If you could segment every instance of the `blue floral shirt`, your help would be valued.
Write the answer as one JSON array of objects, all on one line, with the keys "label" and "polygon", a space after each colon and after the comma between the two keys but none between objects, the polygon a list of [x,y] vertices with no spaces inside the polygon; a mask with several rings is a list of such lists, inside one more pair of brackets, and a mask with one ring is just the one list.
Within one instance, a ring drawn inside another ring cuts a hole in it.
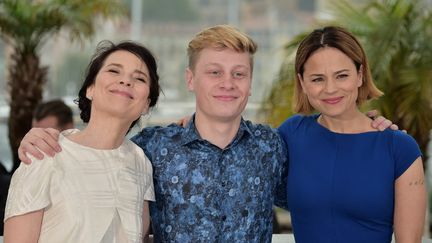
[{"label": "blue floral shirt", "polygon": [[150,208],[155,242],[271,242],[272,232],[272,208],[273,204],[286,207],[286,197],[287,153],[285,144],[275,129],[262,125],[255,125],[248,121],[242,120],[238,133],[233,140],[225,149],[221,149],[205,140],[201,139],[194,125],[193,118],[186,128],[174,124],[167,127],[153,127],[145,128],[131,139],[143,149],[145,153],[152,162],[156,202],[151,204]]}]

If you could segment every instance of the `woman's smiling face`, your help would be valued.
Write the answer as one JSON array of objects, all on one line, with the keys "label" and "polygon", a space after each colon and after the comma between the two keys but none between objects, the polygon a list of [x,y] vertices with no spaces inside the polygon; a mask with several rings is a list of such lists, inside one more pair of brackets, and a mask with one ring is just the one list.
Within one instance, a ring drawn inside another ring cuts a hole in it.
[{"label": "woman's smiling face", "polygon": [[303,91],[306,95],[311,106],[324,115],[335,117],[342,117],[358,109],[357,105],[358,89],[362,84],[362,75],[361,71],[357,71],[355,64],[350,58],[338,49],[330,47],[324,47],[315,51],[305,62],[303,74],[298,74]]},{"label": "woman's smiling face", "polygon": [[147,113],[149,106],[150,78],[148,69],[145,63],[134,54],[127,51],[120,50],[114,52],[107,57],[97,75],[94,84],[88,87],[86,96],[92,100],[92,113],[97,110],[107,112],[113,115],[125,118],[131,119],[131,121],[135,120],[143,113]]}]

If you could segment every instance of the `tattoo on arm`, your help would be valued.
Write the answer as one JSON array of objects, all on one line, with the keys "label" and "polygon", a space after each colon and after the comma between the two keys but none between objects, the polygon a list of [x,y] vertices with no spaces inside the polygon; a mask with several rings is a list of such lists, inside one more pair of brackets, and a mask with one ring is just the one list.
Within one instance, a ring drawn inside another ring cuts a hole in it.
[{"label": "tattoo on arm", "polygon": [[409,182],[409,186],[413,186],[422,185],[424,184],[424,179],[421,179],[417,180]]}]

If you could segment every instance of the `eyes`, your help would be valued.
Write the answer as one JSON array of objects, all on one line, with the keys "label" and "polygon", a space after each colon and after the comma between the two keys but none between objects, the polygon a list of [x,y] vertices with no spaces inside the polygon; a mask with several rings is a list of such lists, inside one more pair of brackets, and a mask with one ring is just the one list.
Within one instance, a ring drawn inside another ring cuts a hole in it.
[{"label": "eyes", "polygon": [[[336,80],[346,80],[349,76],[348,74],[344,73],[340,74],[337,74],[335,77]],[[317,76],[319,77],[315,77],[311,79],[311,82],[317,83],[325,81],[325,78],[321,76]]]},{"label": "eyes", "polygon": [[[132,79],[133,79],[140,82],[147,83],[148,83],[148,77],[147,79],[146,75],[142,74],[139,72],[134,72],[132,75]],[[120,68],[110,67],[106,71],[112,75],[118,75],[120,74],[122,70]]]},{"label": "eyes", "polygon": [[[216,78],[222,77],[224,74],[225,73],[221,70],[215,69],[211,69],[207,71],[206,70],[206,74],[211,77]],[[242,79],[248,76],[248,73],[249,72],[241,70],[243,71],[232,71],[230,75],[231,75],[232,78],[237,79]]]}]

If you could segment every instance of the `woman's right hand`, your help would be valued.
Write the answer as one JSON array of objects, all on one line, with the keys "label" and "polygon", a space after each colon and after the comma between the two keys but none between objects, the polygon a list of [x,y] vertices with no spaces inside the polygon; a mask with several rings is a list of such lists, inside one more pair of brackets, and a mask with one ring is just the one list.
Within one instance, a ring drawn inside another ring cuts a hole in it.
[{"label": "woman's right hand", "polygon": [[42,151],[49,156],[53,157],[56,153],[61,151],[61,147],[58,143],[59,131],[55,129],[51,128],[32,128],[23,138],[18,149],[18,154],[21,161],[27,164],[31,164],[31,160],[25,155],[28,153],[38,159],[42,159],[45,155],[40,151]]}]

